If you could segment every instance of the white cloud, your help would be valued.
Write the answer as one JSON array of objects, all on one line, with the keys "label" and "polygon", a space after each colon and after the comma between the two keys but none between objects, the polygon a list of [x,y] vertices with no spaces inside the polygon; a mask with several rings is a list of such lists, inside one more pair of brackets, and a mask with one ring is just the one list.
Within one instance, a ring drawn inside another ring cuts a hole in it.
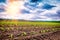
[{"label": "white cloud", "polygon": [[[53,5],[57,6],[55,7],[50,10],[48,10],[42,9],[42,7],[45,2],[43,2],[38,5],[39,9],[37,7],[35,10],[31,10],[26,7],[23,6],[24,2],[20,2],[20,1],[18,2],[14,2],[12,6],[11,4],[13,3],[6,5],[8,10],[6,11],[1,13],[0,11],[0,18],[9,19],[18,19],[31,20],[40,20],[47,21],[56,20],[60,20],[60,18],[59,17],[55,16],[54,17],[56,18],[57,17],[57,19],[55,19],[52,17],[54,16],[50,17],[46,16],[46,14],[53,15],[58,14],[56,13],[59,9],[60,11],[60,6],[58,2],[57,4],[57,2],[53,0],[54,1],[50,0],[52,1],[49,0],[51,2],[47,3],[49,2],[46,3]],[[20,12],[23,8],[24,9],[30,10],[31,13],[29,14],[24,14]],[[48,1],[47,0],[46,0],[44,1]],[[4,5],[5,5],[5,4],[4,3]],[[11,7],[10,8],[10,6],[11,6]],[[7,13],[7,11],[8,11],[8,12]],[[33,19],[34,18],[36,19]]]},{"label": "white cloud", "polygon": [[23,19],[28,20],[32,18],[33,16],[34,18],[34,14],[21,14],[17,15],[18,20],[19,19]]}]

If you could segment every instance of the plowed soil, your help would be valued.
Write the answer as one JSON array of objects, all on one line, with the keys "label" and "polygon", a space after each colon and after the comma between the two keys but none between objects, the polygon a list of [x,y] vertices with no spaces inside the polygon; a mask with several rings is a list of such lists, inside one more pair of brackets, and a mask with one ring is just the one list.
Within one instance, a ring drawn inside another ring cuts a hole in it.
[{"label": "plowed soil", "polygon": [[[60,30],[55,30],[57,31],[52,30],[52,28],[45,28],[41,27],[43,28],[39,27],[2,27],[5,29],[3,30],[0,29],[0,40],[60,40]],[[0,26],[0,28],[1,28],[1,27]]]}]

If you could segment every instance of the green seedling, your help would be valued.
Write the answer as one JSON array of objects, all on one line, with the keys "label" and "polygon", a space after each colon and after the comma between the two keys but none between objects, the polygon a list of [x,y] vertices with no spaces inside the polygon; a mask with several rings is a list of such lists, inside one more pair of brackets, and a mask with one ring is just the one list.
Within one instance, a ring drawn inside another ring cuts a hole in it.
[{"label": "green seedling", "polygon": [[46,30],[42,30],[39,32],[44,33],[46,32]]},{"label": "green seedling", "polygon": [[13,38],[13,34],[10,34],[9,37],[12,38]]},{"label": "green seedling", "polygon": [[7,30],[10,30],[10,28],[7,28]]},{"label": "green seedling", "polygon": [[46,32],[49,32],[49,30],[46,30]]},{"label": "green seedling", "polygon": [[5,31],[5,28],[1,27],[0,28],[1,31]]},{"label": "green seedling", "polygon": [[28,33],[24,32],[20,35],[22,36],[26,36],[27,34]]},{"label": "green seedling", "polygon": [[33,31],[29,34],[32,34],[33,35],[37,33]]},{"label": "green seedling", "polygon": [[14,30],[14,28],[11,28],[11,30]]},{"label": "green seedling", "polygon": [[55,31],[55,29],[52,29],[52,31]]},{"label": "green seedling", "polygon": [[17,34],[17,38],[19,36],[21,36],[21,34]]},{"label": "green seedling", "polygon": [[36,28],[38,28],[37,26]]}]

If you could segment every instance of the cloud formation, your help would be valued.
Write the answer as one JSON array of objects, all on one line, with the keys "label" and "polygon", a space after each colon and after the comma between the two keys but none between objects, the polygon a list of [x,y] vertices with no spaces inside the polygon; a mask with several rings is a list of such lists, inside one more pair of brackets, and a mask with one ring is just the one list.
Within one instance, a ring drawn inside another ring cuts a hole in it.
[{"label": "cloud formation", "polygon": [[[21,19],[28,20],[32,20],[45,21],[59,21],[60,19],[60,0],[28,0],[30,1],[24,0],[26,1],[15,1],[10,4],[9,2],[5,4],[6,3],[1,3],[2,2],[4,1],[0,1],[0,13],[0,18],[9,19]],[[6,2],[7,2],[7,1],[6,0]],[[9,10],[6,10],[7,9]]]}]

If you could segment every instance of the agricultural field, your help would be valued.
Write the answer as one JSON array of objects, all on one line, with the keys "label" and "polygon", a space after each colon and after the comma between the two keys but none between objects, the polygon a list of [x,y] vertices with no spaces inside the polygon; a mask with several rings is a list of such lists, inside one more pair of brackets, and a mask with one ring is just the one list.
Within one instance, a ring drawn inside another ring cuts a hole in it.
[{"label": "agricultural field", "polygon": [[60,21],[32,21],[18,20],[0,20],[0,40],[60,40]]}]

